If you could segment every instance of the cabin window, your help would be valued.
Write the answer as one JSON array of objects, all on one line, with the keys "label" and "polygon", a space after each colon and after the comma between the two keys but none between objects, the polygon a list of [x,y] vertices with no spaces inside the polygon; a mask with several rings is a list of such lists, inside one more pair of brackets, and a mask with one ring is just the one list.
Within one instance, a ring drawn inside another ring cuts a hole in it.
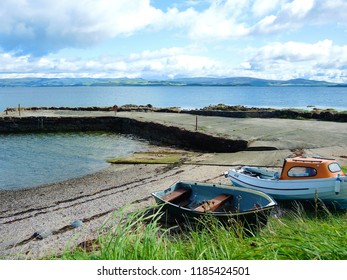
[{"label": "cabin window", "polygon": [[341,171],[341,168],[339,164],[337,163],[330,163],[328,167],[331,172],[337,172]]},{"label": "cabin window", "polygon": [[313,168],[309,167],[304,167],[294,166],[296,167],[292,167],[288,172],[288,176],[291,177],[307,177],[316,176],[317,174],[317,170]]}]

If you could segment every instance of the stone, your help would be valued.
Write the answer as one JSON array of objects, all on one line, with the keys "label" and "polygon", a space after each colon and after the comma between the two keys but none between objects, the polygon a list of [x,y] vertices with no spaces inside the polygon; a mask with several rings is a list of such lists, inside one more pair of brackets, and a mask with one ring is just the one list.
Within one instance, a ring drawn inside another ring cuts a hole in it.
[{"label": "stone", "polygon": [[73,228],[77,228],[83,225],[83,222],[80,220],[76,220],[72,222],[71,225]]},{"label": "stone", "polygon": [[33,237],[39,240],[42,240],[52,235],[54,233],[51,230],[47,229],[43,229],[38,231],[33,234]]}]

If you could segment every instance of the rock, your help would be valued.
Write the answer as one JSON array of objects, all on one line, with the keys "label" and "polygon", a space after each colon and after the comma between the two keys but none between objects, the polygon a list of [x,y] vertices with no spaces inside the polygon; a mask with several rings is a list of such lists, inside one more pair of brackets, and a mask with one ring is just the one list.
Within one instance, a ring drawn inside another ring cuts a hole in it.
[{"label": "rock", "polygon": [[46,238],[52,235],[53,233],[52,231],[48,229],[43,229],[45,230],[40,230],[34,233],[33,236],[35,238],[39,240],[45,239]]},{"label": "rock", "polygon": [[77,228],[83,225],[83,222],[80,220],[76,220],[71,223],[71,227],[76,228]]}]

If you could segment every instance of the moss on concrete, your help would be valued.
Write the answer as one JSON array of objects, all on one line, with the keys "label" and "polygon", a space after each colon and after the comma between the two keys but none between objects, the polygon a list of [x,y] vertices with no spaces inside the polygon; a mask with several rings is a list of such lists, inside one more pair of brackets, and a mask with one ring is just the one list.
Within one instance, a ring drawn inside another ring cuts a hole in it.
[{"label": "moss on concrete", "polygon": [[113,164],[175,164],[184,161],[193,156],[194,153],[188,152],[175,152],[161,151],[159,152],[138,152],[131,155],[127,157],[120,157],[109,159],[106,161]]}]

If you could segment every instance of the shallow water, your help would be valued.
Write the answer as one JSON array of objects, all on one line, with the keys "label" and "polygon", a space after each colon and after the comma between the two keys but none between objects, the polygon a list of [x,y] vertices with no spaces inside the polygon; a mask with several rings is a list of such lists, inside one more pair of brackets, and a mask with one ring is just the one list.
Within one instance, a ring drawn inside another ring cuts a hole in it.
[{"label": "shallow water", "polygon": [[103,132],[94,132],[92,133],[60,133],[20,134],[0,135],[0,190],[5,190],[22,188],[51,183],[84,175],[95,172],[109,165],[105,160],[117,156],[124,156],[137,151],[143,151],[148,149],[148,144],[135,138],[113,133]]}]

